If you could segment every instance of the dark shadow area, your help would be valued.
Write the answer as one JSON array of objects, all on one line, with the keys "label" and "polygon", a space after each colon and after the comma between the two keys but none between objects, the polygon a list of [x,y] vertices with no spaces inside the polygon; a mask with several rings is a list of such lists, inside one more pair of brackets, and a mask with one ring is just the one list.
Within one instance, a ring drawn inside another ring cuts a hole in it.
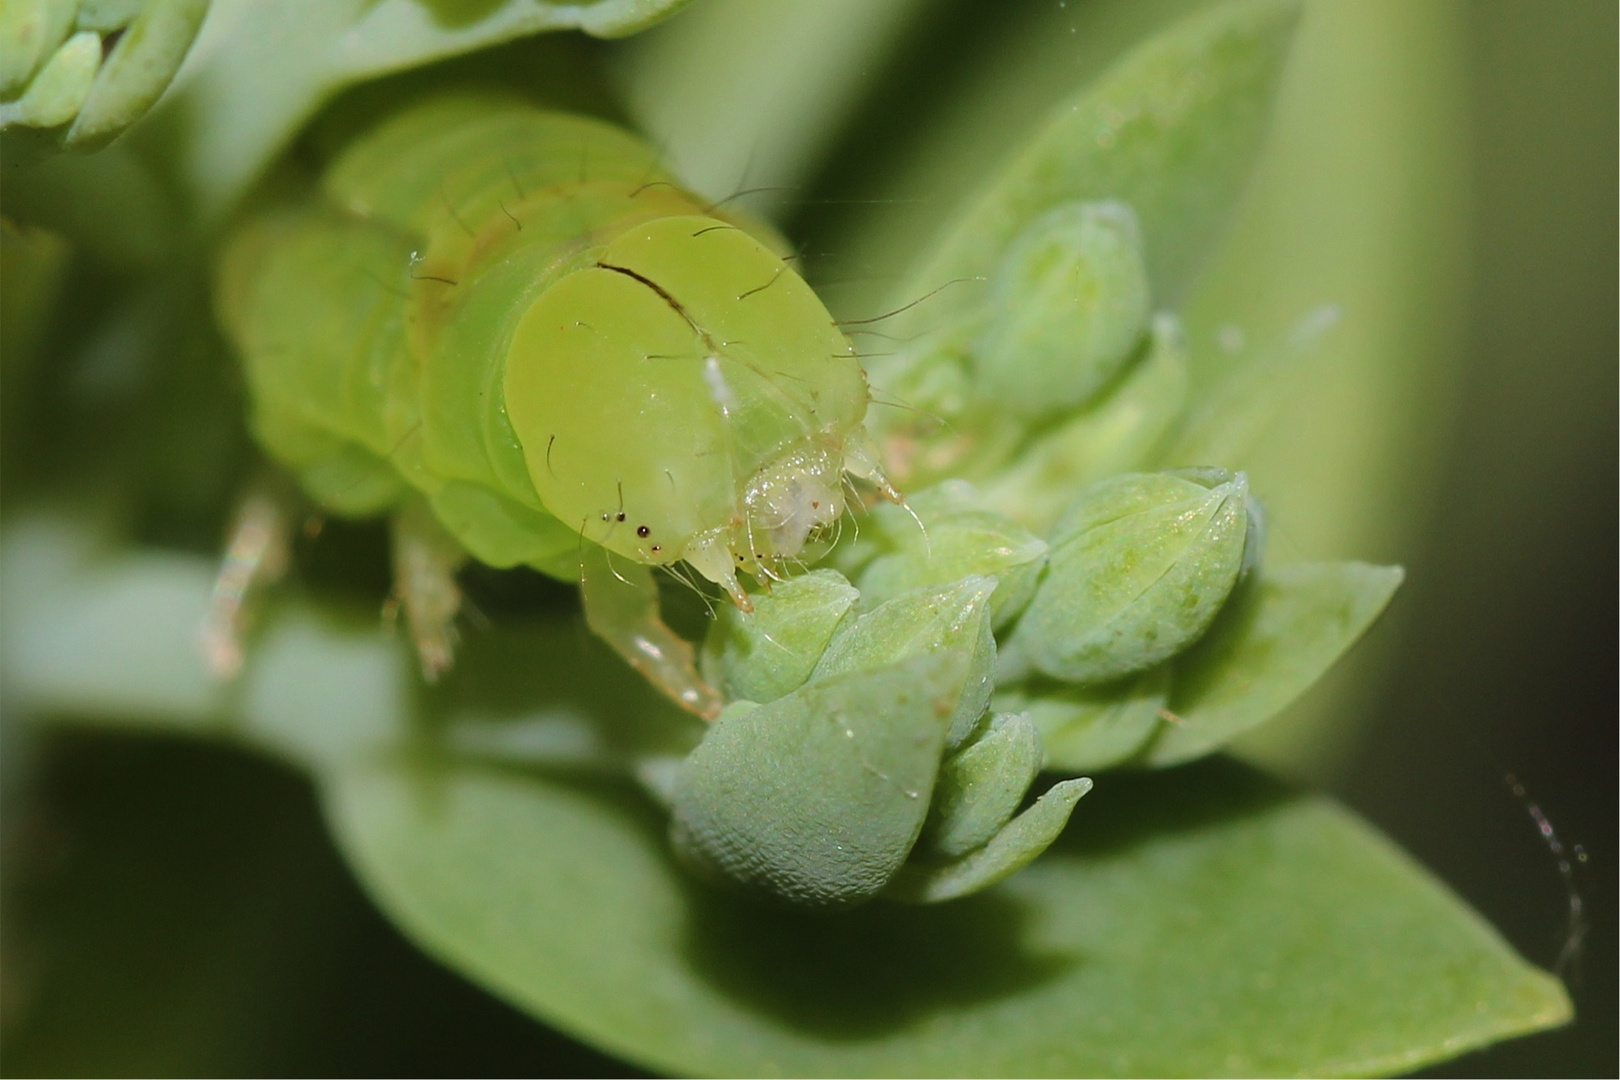
[{"label": "dark shadow area", "polygon": [[[443,90],[515,93],[557,109],[599,116],[617,123],[625,123],[622,107],[602,76],[598,61],[605,44],[586,35],[553,33],[526,37],[349,87],[320,111],[296,143],[294,154],[306,164],[316,165],[333,157],[349,139],[400,108],[402,103]],[[446,9],[468,6],[465,0],[434,0],[429,6]]]},{"label": "dark shadow area", "polygon": [[[321,515],[306,505],[307,517],[294,538],[286,580],[275,587],[277,593],[288,594],[297,589],[327,605],[364,610],[374,618],[393,589],[387,518],[347,519],[331,515]],[[301,505],[294,495],[289,505]]]},{"label": "dark shadow area", "polygon": [[466,602],[481,615],[493,619],[515,616],[544,615],[576,611],[580,608],[577,584],[559,581],[527,567],[495,569],[471,559],[458,574]]},{"label": "dark shadow area", "polygon": [[[609,648],[591,634],[580,616],[565,611],[542,617],[503,618],[497,627],[467,619],[452,672],[438,683],[422,689],[413,750],[430,756],[467,755],[510,761],[561,762],[620,760],[631,754],[686,753],[701,735],[702,724],[629,670]],[[573,599],[559,593],[559,604]]]},{"label": "dark shadow area", "polygon": [[1184,834],[1260,814],[1298,796],[1293,788],[1235,760],[1218,755],[1171,769],[1149,772],[1111,772],[1100,774],[1092,791],[1083,798],[1066,830],[1049,850],[1078,858],[1110,856],[1148,842],[1161,834]]},{"label": "dark shadow area", "polygon": [[[1086,957],[1032,951],[1026,939],[1027,912],[1013,891],[996,890],[944,905],[913,907],[879,901],[847,913],[820,915],[798,913],[693,885],[685,954],[693,968],[743,1007],[766,1014],[773,1020],[835,1041],[880,1037],[934,1014],[1027,991],[1057,976]],[[1160,833],[1185,831],[1266,811],[1291,796],[1290,789],[1241,764],[1218,758],[1159,774],[1110,774],[1085,801],[1052,852],[1075,858],[1100,857],[1147,842]]]},{"label": "dark shadow area", "polygon": [[152,272],[137,283],[127,274],[84,258],[69,261],[60,295],[48,315],[45,351],[6,363],[0,486],[7,508],[50,500],[73,505],[72,491],[117,493],[113,503],[133,542],[197,551],[218,550],[232,497],[241,490],[256,456],[248,440],[238,374],[209,318],[198,316],[210,310],[206,279],[191,270]]},{"label": "dark shadow area", "polygon": [[[885,102],[886,108],[859,111],[828,147],[819,173],[805,185],[806,201],[787,204],[786,231],[795,238],[817,238],[835,224],[850,200],[866,200],[885,187],[884,164],[902,161],[949,88],[942,85],[941,71],[953,72],[949,85],[957,84],[982,67],[997,45],[1017,32],[1019,20],[1027,18],[1030,5],[1006,4],[986,5],[969,0],[938,0],[908,26],[904,47],[887,58],[883,71],[872,81],[866,100]],[[813,254],[806,258],[809,279],[846,275],[850,268],[824,264]],[[863,162],[862,170],[850,170],[848,162]]]},{"label": "dark shadow area", "polygon": [[192,741],[76,733],[53,735],[42,745],[35,788],[6,820],[4,963],[0,970],[4,1075],[254,1076],[635,1076],[644,1074],[537,1024],[422,955],[377,914],[332,849],[307,782],[260,757]]},{"label": "dark shadow area", "polygon": [[1354,766],[1340,786],[1346,799],[1451,886],[1533,963],[1552,969],[1570,941],[1569,895],[1537,823],[1503,778],[1514,774],[1566,846],[1583,845],[1591,861],[1573,875],[1588,929],[1565,976],[1578,1014],[1571,1027],[1502,1044],[1426,1071],[1427,1076],[1615,1076],[1620,1066],[1620,994],[1617,990],[1616,804],[1617,504],[1617,325],[1616,8],[1611,3],[1533,4],[1515,0],[1477,0],[1465,7],[1472,65],[1475,251],[1455,440],[1436,494],[1431,529],[1403,587],[1408,632]]},{"label": "dark shadow area", "polygon": [[903,1028],[933,1014],[1020,993],[1048,981],[1084,957],[1033,953],[1023,939],[1027,913],[1015,899],[1000,893],[985,894],[952,904],[921,908],[876,902],[851,912],[834,915],[801,914],[693,885],[684,954],[693,969],[745,1009],[766,1015],[773,1021],[827,1040],[850,1041],[877,1037]]}]

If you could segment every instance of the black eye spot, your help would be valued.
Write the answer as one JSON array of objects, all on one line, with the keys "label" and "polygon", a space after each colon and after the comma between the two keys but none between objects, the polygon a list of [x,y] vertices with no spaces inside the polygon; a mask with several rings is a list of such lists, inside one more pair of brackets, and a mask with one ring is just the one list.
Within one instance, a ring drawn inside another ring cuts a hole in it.
[{"label": "black eye spot", "polygon": [[652,545],[651,551],[655,553],[659,552],[661,549],[660,545]]},{"label": "black eye spot", "polygon": [[626,516],[624,512],[619,512],[616,516],[616,521],[622,522],[626,520]]},{"label": "black eye spot", "polygon": [[650,528],[644,525],[642,525],[637,527],[637,535],[641,537],[646,537],[650,535]]}]

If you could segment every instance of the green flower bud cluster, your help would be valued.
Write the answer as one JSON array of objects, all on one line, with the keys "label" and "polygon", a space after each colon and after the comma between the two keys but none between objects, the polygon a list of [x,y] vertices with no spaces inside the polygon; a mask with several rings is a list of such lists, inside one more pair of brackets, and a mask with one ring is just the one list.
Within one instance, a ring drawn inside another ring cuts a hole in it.
[{"label": "green flower bud cluster", "polygon": [[972,302],[937,325],[927,326],[910,347],[872,369],[873,384],[918,409],[890,419],[882,435],[899,483],[915,487],[953,476],[987,482],[1012,465],[1026,473],[1003,498],[989,500],[1027,523],[1041,515],[1019,513],[1019,502],[1044,503],[1052,515],[1071,499],[1075,484],[1137,466],[1179,416],[1185,396],[1185,370],[1178,323],[1171,315],[1153,317],[1147,268],[1136,213],[1122,202],[1063,202],[1032,219],[1012,240]]},{"label": "green flower bud cluster", "polygon": [[[978,507],[973,487],[957,481],[920,495],[911,507],[875,511],[866,535],[842,561],[858,584],[831,568],[803,574],[756,598],[753,611],[721,613],[702,654],[705,671],[732,703],[680,771],[674,797],[674,843],[685,859],[711,875],[812,907],[848,906],[880,894],[920,902],[947,900],[990,885],[1031,860],[1057,836],[1090,780],[1062,782],[1022,815],[1016,815],[1046,758],[1035,716],[1051,721],[1052,708],[992,710],[998,630],[1028,670],[1076,685],[1103,683],[1161,665],[1202,635],[1236,584],[1252,534],[1246,482],[1242,476],[1203,472],[1126,475],[1093,487],[1070,510],[1048,544],[1009,518]],[[1144,716],[1153,725],[1163,701],[1154,701]]]},{"label": "green flower bud cluster", "polygon": [[990,284],[990,305],[995,314],[978,334],[970,351],[975,389],[986,393],[1003,409],[1022,418],[1039,418],[1084,406],[1121,370],[1140,338],[1151,308],[1148,279],[1135,212],[1119,202],[1062,204],[1033,220],[1010,246]]},{"label": "green flower bud cluster", "polygon": [[1129,762],[1173,716],[1167,709],[1174,659],[1207,634],[1235,590],[1257,565],[1263,542],[1262,518],[1243,474],[1201,469],[1119,475],[1086,488],[1052,532],[1049,571],[1010,638],[1000,669],[999,707],[1024,710],[1056,746],[1055,758],[1070,767],[1099,768]]},{"label": "green flower bud cluster", "polygon": [[946,900],[989,886],[1022,867],[1056,838],[1090,781],[1061,782],[1021,815],[1017,813],[1042,763],[1039,735],[1025,716],[989,714],[995,656],[993,596],[1001,590],[997,577],[975,572],[937,583],[924,567],[904,574],[879,558],[868,570],[879,582],[916,584],[893,595],[856,589],[834,569],[814,570],[755,598],[753,613],[724,612],[705,644],[704,668],[732,702],[680,770],[674,789],[673,839],[678,853],[702,872],[797,904],[823,908],[851,906],[881,894],[918,903]]},{"label": "green flower bud cluster", "polygon": [[147,112],[167,88],[189,50],[209,6],[209,0],[8,0],[0,9],[0,130],[23,128],[50,132],[53,143],[70,150],[93,150],[107,143]]},{"label": "green flower bud cluster", "polygon": [[924,903],[953,899],[989,886],[1025,865],[1057,837],[1090,779],[1062,780],[1020,813],[1042,769],[1069,774],[1118,766],[1157,767],[1199,756],[1274,714],[1311,684],[1373,620],[1401,578],[1398,570],[1342,563],[1261,571],[1263,520],[1243,474],[1210,468],[1113,476],[1083,490],[1045,540],[985,504],[975,487],[957,480],[868,514],[861,537],[832,559],[840,568],[809,571],[755,597],[753,612],[721,611],[702,651],[703,671],[731,703],[678,772],[673,798],[673,842],[684,860],[709,876],[796,904],[844,908],[877,897]]},{"label": "green flower bud cluster", "polygon": [[1213,470],[1202,473],[1125,474],[1089,488],[1053,531],[1048,576],[1020,622],[1014,640],[1036,672],[1082,685],[1108,682],[1154,667],[1189,646],[1205,632],[1236,583],[1250,537],[1251,512],[1245,475]]}]

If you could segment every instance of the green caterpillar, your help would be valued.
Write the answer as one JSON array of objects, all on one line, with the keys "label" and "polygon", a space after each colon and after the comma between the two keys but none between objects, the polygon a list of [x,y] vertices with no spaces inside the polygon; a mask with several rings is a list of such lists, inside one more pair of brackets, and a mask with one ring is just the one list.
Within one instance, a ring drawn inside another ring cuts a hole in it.
[{"label": "green caterpillar", "polygon": [[402,110],[354,139],[325,170],[314,193],[246,221],[228,241],[219,268],[220,321],[244,361],[255,436],[323,508],[345,515],[397,512],[400,585],[430,674],[449,659],[436,647],[456,603],[433,602],[434,586],[417,586],[410,552],[465,552],[493,566],[529,565],[562,580],[581,580],[591,627],[686,707],[712,717],[721,702],[695,671],[690,647],[661,624],[649,568],[684,562],[748,609],[738,572],[766,580],[844,512],[846,473],[893,494],[862,424],[870,394],[856,352],[814,293],[780,256],[770,233],[679,188],[644,142],[608,123],[504,98],[465,94],[435,98]]}]

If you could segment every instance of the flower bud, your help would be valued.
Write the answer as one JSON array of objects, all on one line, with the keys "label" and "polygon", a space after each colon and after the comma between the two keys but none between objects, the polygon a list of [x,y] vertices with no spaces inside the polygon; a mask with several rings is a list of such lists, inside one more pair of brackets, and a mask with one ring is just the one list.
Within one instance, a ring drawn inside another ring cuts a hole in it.
[{"label": "flower bud", "polygon": [[961,696],[964,656],[948,652],[914,656],[899,664],[819,678],[770,704],[734,703],[724,711],[677,773],[673,803],[672,840],[679,855],[702,873],[806,907],[843,908],[871,898],[888,883],[909,856],[928,811],[950,718]]},{"label": "flower bud", "polygon": [[1047,675],[1079,683],[1102,683],[1153,667],[1191,645],[1207,628],[1233,588],[1243,561],[1249,514],[1246,477],[1221,473],[1196,478],[1170,473],[1122,475],[1088,488],[1053,532],[1049,571],[1015,632],[1034,667]]},{"label": "flower bud", "polygon": [[974,732],[976,737],[945,759],[938,774],[934,798],[918,847],[919,851],[943,859],[957,858],[983,846],[1011,820],[1042,764],[1042,741],[1026,715],[1014,714],[994,714]]},{"label": "flower bud", "polygon": [[972,574],[994,577],[998,583],[991,599],[991,625],[998,629],[1012,620],[1031,600],[1046,560],[1047,544],[1021,525],[998,513],[974,508],[972,488],[963,482],[951,482],[912,500],[909,515],[900,507],[881,507],[885,526],[874,530],[885,552],[872,560],[858,576],[863,603],[875,606],[913,589],[958,581]]},{"label": "flower bud", "polygon": [[1105,478],[1140,469],[1150,461],[1184,412],[1189,378],[1184,336],[1179,320],[1167,312],[1153,317],[1152,329],[1139,358],[1103,398],[1037,437],[998,473],[981,484],[981,506],[1001,512],[1042,535],[1048,533],[1080,490]]},{"label": "flower bud", "polygon": [[995,649],[989,614],[989,599],[996,587],[995,579],[975,575],[947,585],[926,587],[905,593],[841,625],[813,670],[812,681],[847,672],[877,669],[920,655],[946,653],[959,657],[963,665],[962,689],[949,724],[947,746],[956,747],[971,734],[990,699]]},{"label": "flower bud", "polygon": [[1145,329],[1150,306],[1149,284],[1136,217],[1130,206],[1117,202],[1061,204],[1032,221],[1008,247],[990,283],[990,319],[971,349],[977,385],[996,405],[1025,417],[1043,416],[1083,406],[1121,370]]},{"label": "flower bud", "polygon": [[822,656],[833,634],[860,596],[843,576],[832,570],[819,570],[783,581],[770,592],[753,596],[754,611],[745,613],[729,605],[722,605],[704,643],[702,662],[704,676],[730,699],[744,699],[760,703],[773,701],[803,685]]},{"label": "flower bud", "polygon": [[168,87],[189,50],[210,5],[207,0],[57,0],[17,0],[0,6],[0,129],[39,129],[13,148],[32,159],[62,148],[89,151],[106,144],[146,113]]}]

